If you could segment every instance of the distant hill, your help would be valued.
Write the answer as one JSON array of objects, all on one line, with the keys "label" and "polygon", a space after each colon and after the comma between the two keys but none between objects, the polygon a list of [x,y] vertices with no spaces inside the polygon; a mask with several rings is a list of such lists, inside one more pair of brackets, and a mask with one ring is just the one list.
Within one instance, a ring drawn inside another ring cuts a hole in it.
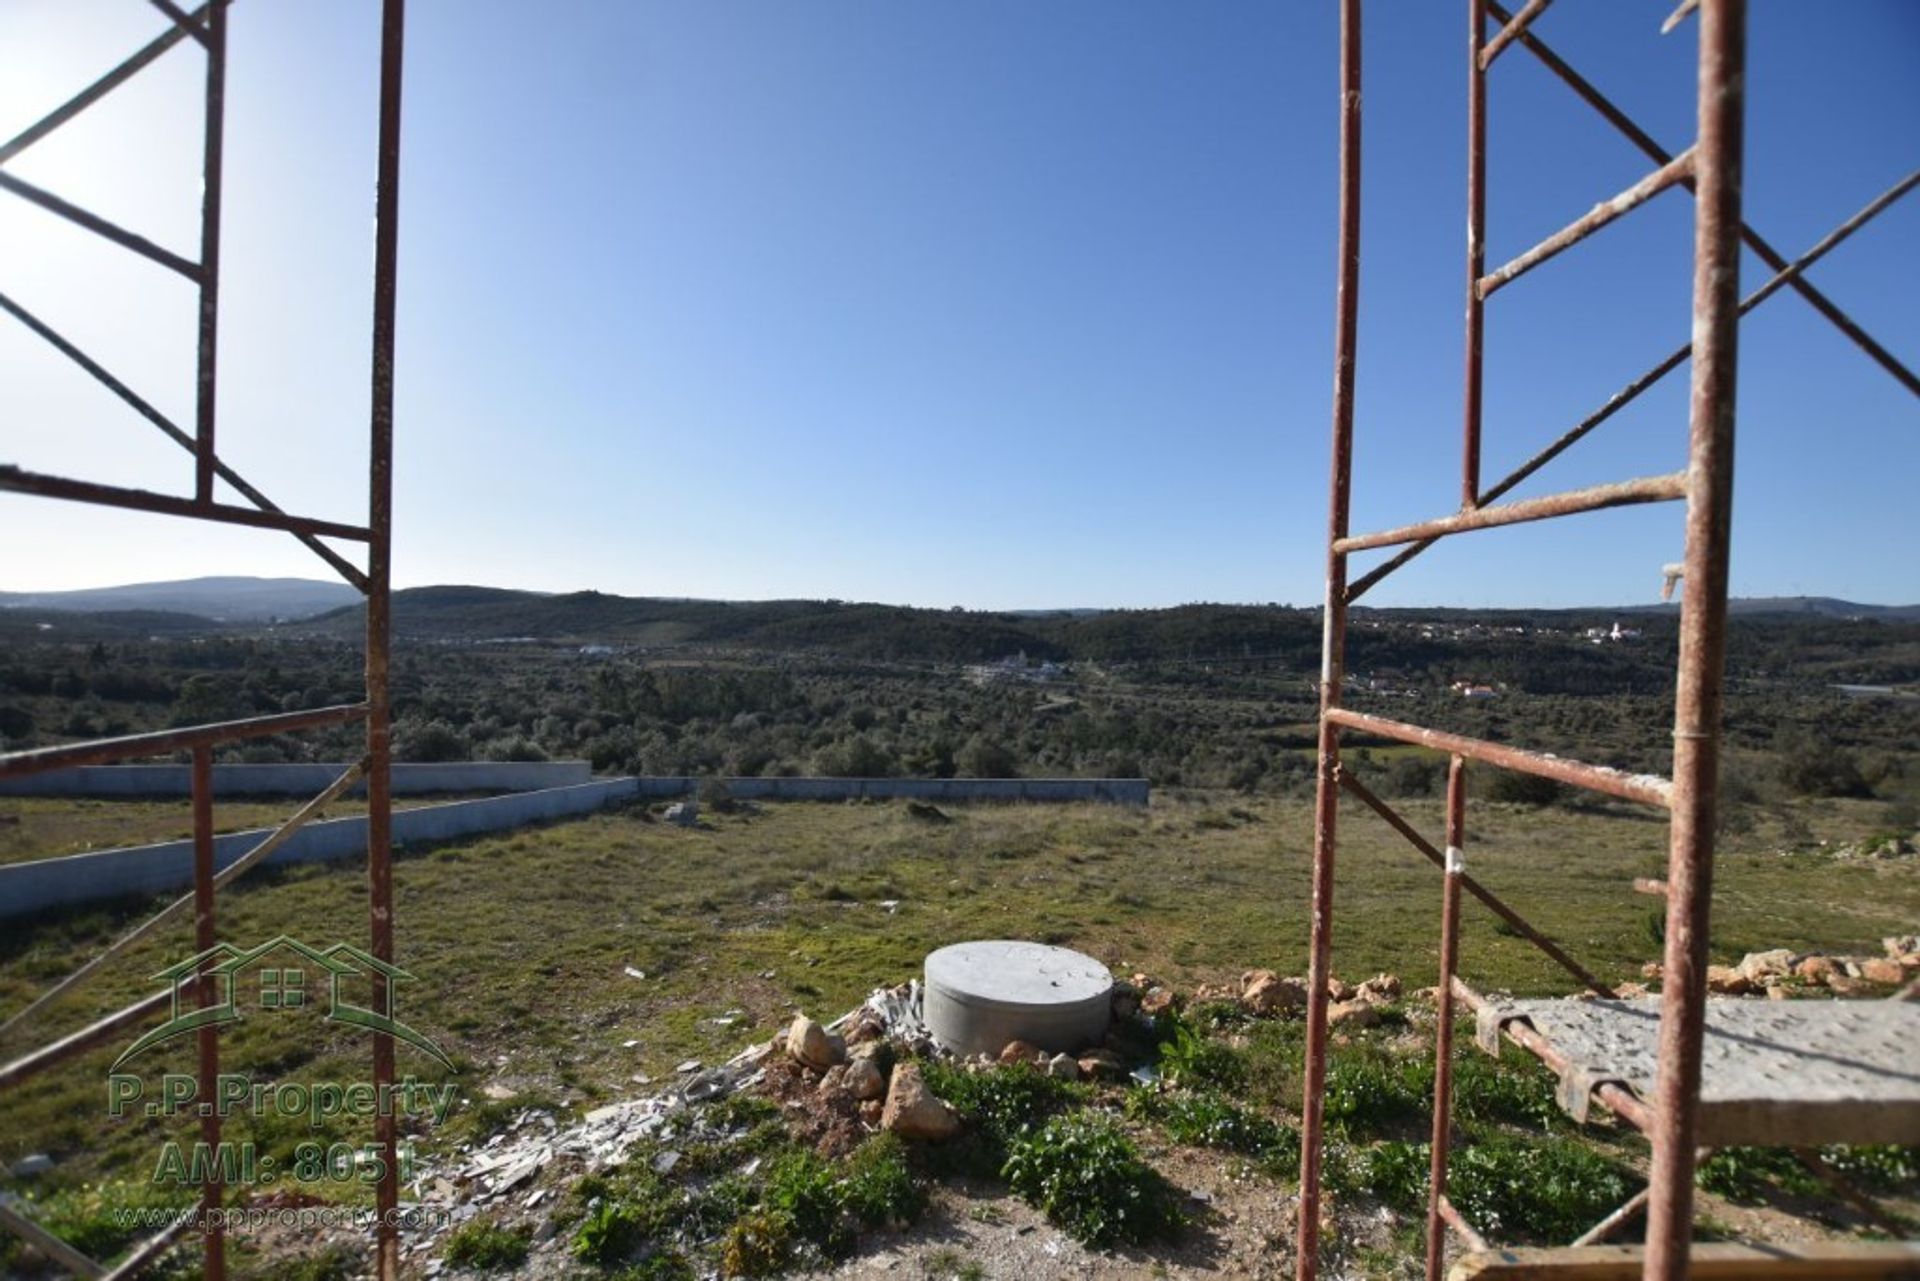
[{"label": "distant hill", "polygon": [[[1830,597],[1808,596],[1736,598],[1729,599],[1729,613],[1738,616],[1786,615],[1849,620],[1867,620],[1897,622],[1920,622],[1920,605],[1882,605],[1864,604]],[[1627,607],[1634,611],[1675,612],[1678,608],[1677,602]]]},{"label": "distant hill", "polygon": [[[1025,653],[1030,660],[1189,662],[1260,660],[1297,670],[1318,667],[1320,635],[1319,609],[1266,605],[1198,604],[1159,609],[975,611],[822,600],[735,602],[703,599],[628,597],[592,591],[556,594],[466,585],[405,589],[393,595],[394,632],[403,640],[454,643],[536,642],[811,652],[861,659],[950,663],[983,662]],[[276,619],[291,633],[357,641],[365,626],[359,594],[342,585],[299,579],[208,578],[72,592],[0,594],[0,639],[165,636],[244,630]],[[1355,619],[1574,630],[1635,616],[1643,618],[1649,647],[1671,639],[1676,605],[1556,610],[1480,609],[1356,609]],[[1920,624],[1920,606],[1877,606],[1819,597],[1735,599],[1730,610],[1745,625],[1857,629],[1863,624]],[[1467,641],[1450,632],[1429,638],[1363,626],[1354,632],[1349,657],[1353,670],[1407,665],[1421,648],[1467,645],[1478,657],[1490,656],[1489,640]]]},{"label": "distant hill", "polygon": [[[686,645],[737,646],[761,649],[828,650],[857,657],[968,660],[998,657],[1027,650],[1032,658],[1060,656],[1034,621],[1009,615],[829,601],[776,601],[748,602],[626,597],[590,591],[554,595],[469,586],[444,586],[396,591],[392,606],[395,633],[403,638],[475,641],[601,642],[650,646]],[[358,604],[301,624],[303,630],[346,636],[359,634],[364,608]]]},{"label": "distant hill", "polygon": [[1730,612],[1743,615],[1764,614],[1808,614],[1831,618],[1910,622],[1920,622],[1920,605],[1885,606],[1859,603],[1827,597],[1802,597],[1735,598],[1729,602]]},{"label": "distant hill", "polygon": [[192,579],[56,592],[0,592],[0,608],[96,612],[156,611],[192,615],[221,622],[261,622],[307,618],[360,601],[358,591],[344,583],[296,578],[206,577]]},{"label": "distant hill", "polygon": [[19,607],[0,607],[0,643],[35,641],[66,643],[108,640],[139,641],[153,638],[176,639],[224,633],[230,626],[199,615],[147,610],[54,610]]}]

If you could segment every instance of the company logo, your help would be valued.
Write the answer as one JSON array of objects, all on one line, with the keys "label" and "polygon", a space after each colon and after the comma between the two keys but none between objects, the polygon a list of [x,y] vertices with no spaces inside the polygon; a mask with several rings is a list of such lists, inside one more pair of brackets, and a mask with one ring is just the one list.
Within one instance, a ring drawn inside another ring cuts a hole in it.
[{"label": "company logo", "polygon": [[[319,950],[284,934],[248,950],[221,942],[153,976],[170,984],[172,1002],[170,1019],[132,1042],[111,1067],[113,1071],[150,1048],[206,1026],[221,1026],[242,1020],[241,1006],[260,1011],[288,1011],[319,1004],[319,997],[308,989],[309,974],[324,976],[328,1020],[388,1034],[415,1047],[451,1070],[455,1065],[430,1039],[394,1017],[394,991],[413,975],[350,944],[340,943]],[[195,1000],[200,983],[208,977],[215,981],[217,1000],[203,1005]],[[356,1004],[350,997],[361,983],[367,985],[369,1004]]]}]

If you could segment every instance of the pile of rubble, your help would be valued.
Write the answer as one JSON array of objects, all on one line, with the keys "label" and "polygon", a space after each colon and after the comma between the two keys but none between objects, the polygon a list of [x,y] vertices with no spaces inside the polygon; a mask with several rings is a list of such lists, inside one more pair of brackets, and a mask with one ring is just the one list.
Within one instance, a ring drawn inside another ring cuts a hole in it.
[{"label": "pile of rubble", "polygon": [[[1881,995],[1888,988],[1899,987],[1920,980],[1920,936],[1908,935],[1882,939],[1885,956],[1867,957],[1794,952],[1785,948],[1747,954],[1737,966],[1710,965],[1707,972],[1707,989],[1714,994],[1741,996],[1762,993],[1773,999],[1787,999],[1811,989],[1825,989],[1840,997]],[[1662,966],[1651,962],[1641,971],[1648,979],[1659,979]]]},{"label": "pile of rubble", "polygon": [[1819,842],[1820,849],[1833,857],[1842,860],[1888,860],[1909,857],[1920,851],[1920,831],[1908,836],[1894,835],[1869,837],[1859,841],[1830,845],[1825,839]]},{"label": "pile of rubble", "polygon": [[[439,1270],[438,1243],[445,1232],[482,1214],[524,1214],[556,1195],[553,1182],[540,1176],[558,1167],[580,1175],[601,1171],[627,1160],[636,1144],[651,1143],[657,1172],[669,1174],[681,1148],[712,1139],[705,1105],[742,1090],[755,1090],[778,1103],[794,1136],[827,1156],[845,1155],[877,1130],[928,1143],[951,1138],[962,1129],[961,1117],[929,1088],[918,1063],[944,1054],[921,1019],[921,984],[912,982],[875,991],[864,1004],[827,1024],[800,1013],[784,1031],[717,1066],[681,1063],[673,1083],[659,1093],[602,1106],[567,1125],[542,1108],[523,1111],[499,1133],[436,1159],[423,1160],[411,1191],[425,1206],[448,1211],[448,1222],[407,1238],[404,1251],[433,1274]],[[1264,1018],[1305,1012],[1307,981],[1251,969],[1234,985],[1201,985],[1187,1002],[1147,974],[1137,973],[1113,986],[1114,1026],[1105,1043],[1053,1055],[1023,1041],[1012,1041],[995,1056],[977,1055],[966,1064],[976,1071],[1025,1061],[1058,1078],[1099,1082],[1155,1079],[1155,1068],[1139,1061],[1151,1052],[1151,1038],[1141,1041],[1143,1022],[1171,1014],[1180,1007],[1223,1000]],[[1402,991],[1398,978],[1384,973],[1357,985],[1332,980],[1330,1022],[1351,1027],[1371,1026]]]},{"label": "pile of rubble", "polygon": [[[1257,969],[1243,973],[1236,992],[1232,985],[1201,985],[1194,994],[1195,1003],[1225,1001],[1237,1003],[1249,1014],[1264,1017],[1304,1011],[1308,1001],[1308,981],[1301,977],[1281,977],[1271,970]],[[1383,1008],[1400,998],[1403,986],[1395,975],[1383,973],[1354,986],[1334,976],[1328,980],[1328,1024],[1362,1029],[1379,1023]]]}]

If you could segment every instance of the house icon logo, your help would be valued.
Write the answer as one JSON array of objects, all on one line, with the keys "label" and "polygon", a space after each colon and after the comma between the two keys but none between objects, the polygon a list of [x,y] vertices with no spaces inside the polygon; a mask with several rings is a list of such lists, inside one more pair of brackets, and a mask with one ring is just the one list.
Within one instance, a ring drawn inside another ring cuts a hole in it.
[{"label": "house icon logo", "polygon": [[[431,1040],[393,1017],[393,993],[398,983],[415,976],[348,943],[337,943],[322,951],[284,935],[247,950],[222,941],[152,977],[170,984],[172,999],[170,1020],[137,1038],[114,1062],[113,1071],[149,1048],[205,1026],[221,1026],[241,1020],[240,1006],[247,1003],[261,1010],[291,1010],[318,1004],[306,985],[310,972],[326,976],[326,1019],[393,1035],[452,1069],[455,1065]],[[193,1001],[194,989],[206,975],[216,980],[217,1001],[200,1006]],[[349,1001],[350,984],[368,979],[378,1008]],[[237,1000],[236,989],[250,998]],[[370,981],[382,976],[384,983]]]}]

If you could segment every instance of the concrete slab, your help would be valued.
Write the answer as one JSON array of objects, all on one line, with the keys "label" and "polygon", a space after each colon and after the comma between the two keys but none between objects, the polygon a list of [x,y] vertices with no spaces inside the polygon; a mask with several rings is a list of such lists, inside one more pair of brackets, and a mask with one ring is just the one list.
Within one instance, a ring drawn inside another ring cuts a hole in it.
[{"label": "concrete slab", "polygon": [[[1920,1143],[1920,1003],[1882,1000],[1715,1000],[1709,1002],[1703,1055],[1699,1141],[1706,1146],[1850,1143]],[[1622,1001],[1565,999],[1493,1001],[1501,1023],[1518,1018],[1530,1023],[1591,1084],[1615,1079],[1651,1102],[1657,1057],[1659,1000]]]}]

